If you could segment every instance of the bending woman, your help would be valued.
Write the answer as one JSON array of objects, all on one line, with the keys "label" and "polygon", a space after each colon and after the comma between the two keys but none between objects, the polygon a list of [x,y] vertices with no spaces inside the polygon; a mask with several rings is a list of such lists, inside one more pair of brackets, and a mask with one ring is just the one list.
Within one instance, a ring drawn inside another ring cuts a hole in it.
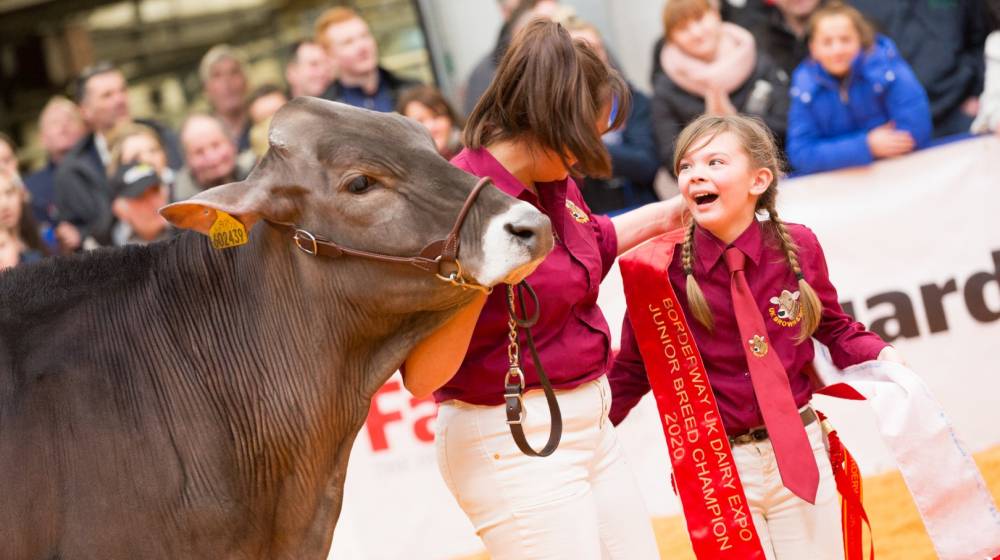
[{"label": "bending woman", "polygon": [[[649,517],[608,415],[611,397],[606,375],[611,363],[609,327],[596,303],[599,285],[618,254],[657,234],[679,226],[680,199],[650,204],[612,219],[591,214],[570,175],[573,168],[590,176],[608,176],[611,165],[601,134],[620,126],[629,110],[628,88],[621,76],[604,64],[584,42],[572,40],[562,25],[540,20],[530,23],[516,36],[499,66],[496,77],[470,115],[465,132],[466,147],[452,163],[477,176],[490,176],[498,189],[536,206],[551,219],[556,239],[553,251],[527,280],[538,294],[541,318],[532,330],[542,363],[556,391],[564,425],[561,444],[551,457],[539,458],[523,455],[511,437],[504,410],[504,376],[508,367],[508,320],[505,290],[496,290],[487,298],[476,322],[468,352],[453,378],[444,367],[434,377],[409,370],[403,376],[408,389],[420,396],[443,384],[433,395],[440,405],[436,426],[439,465],[443,478],[495,560],[536,558],[581,560],[607,558],[638,560],[659,558]],[[532,360],[522,360],[526,383],[524,432],[536,447],[549,433],[548,410]]]}]

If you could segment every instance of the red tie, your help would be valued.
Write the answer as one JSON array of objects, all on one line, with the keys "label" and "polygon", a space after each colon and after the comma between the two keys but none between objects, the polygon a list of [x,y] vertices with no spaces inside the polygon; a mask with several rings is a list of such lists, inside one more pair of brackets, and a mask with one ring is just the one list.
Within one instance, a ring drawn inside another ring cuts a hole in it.
[{"label": "red tie", "polygon": [[725,250],[725,260],[732,274],[731,289],[734,310],[742,343],[746,356],[752,384],[775,455],[780,475],[785,487],[808,503],[814,503],[819,479],[818,468],[798,410],[794,401],[786,371],[776,353],[771,350],[764,321],[747,283],[744,273],[745,255],[736,246]]}]

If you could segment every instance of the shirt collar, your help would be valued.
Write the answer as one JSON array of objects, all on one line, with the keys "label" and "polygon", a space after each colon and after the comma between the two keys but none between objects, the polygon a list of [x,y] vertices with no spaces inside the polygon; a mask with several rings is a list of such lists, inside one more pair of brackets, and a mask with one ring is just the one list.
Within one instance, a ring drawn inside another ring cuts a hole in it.
[{"label": "shirt collar", "polygon": [[759,265],[763,248],[763,239],[760,222],[755,219],[730,245],[726,244],[704,228],[696,227],[694,239],[696,256],[698,260],[706,272],[711,270],[721,258],[727,247],[734,246],[738,248],[757,266]]},{"label": "shirt collar", "polygon": [[472,149],[466,148],[454,159],[464,159],[473,174],[479,177],[490,177],[498,189],[512,196],[522,199],[526,196],[535,198],[534,194],[528,189],[514,176],[485,148]]},{"label": "shirt collar", "polygon": [[452,161],[463,160],[471,172],[478,177],[490,177],[497,188],[505,193],[533,204],[540,208],[552,221],[556,232],[562,232],[569,181],[569,178],[552,182],[536,183],[537,195],[526,187],[511,173],[485,148],[472,149],[466,148]]}]

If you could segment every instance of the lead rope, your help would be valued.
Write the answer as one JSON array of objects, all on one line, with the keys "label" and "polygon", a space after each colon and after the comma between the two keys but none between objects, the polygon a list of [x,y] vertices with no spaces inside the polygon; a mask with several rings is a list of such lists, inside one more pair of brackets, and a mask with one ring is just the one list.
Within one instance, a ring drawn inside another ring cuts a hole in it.
[{"label": "lead rope", "polygon": [[[507,421],[514,440],[519,449],[526,455],[536,457],[545,457],[550,455],[557,449],[562,433],[562,425],[561,412],[552,386],[539,358],[530,328],[536,324],[539,317],[540,309],[537,295],[527,282],[523,281],[517,285],[517,298],[515,298],[515,286],[507,285],[507,304],[509,317],[508,350],[509,367],[504,380],[504,393]],[[523,396],[525,386],[524,375],[520,362],[520,346],[518,342],[518,328],[524,329],[527,345],[543,388],[550,413],[551,423],[548,441],[540,451],[536,451],[527,441],[522,425],[526,415]],[[535,303],[535,314],[528,319],[523,294],[525,289]],[[519,317],[515,308],[515,299],[518,300],[521,316]]]}]

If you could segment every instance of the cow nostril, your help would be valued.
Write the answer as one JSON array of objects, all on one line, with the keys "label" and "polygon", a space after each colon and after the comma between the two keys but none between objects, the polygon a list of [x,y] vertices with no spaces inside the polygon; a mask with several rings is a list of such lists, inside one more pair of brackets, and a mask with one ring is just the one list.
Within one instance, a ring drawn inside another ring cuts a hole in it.
[{"label": "cow nostril", "polygon": [[506,232],[523,240],[529,240],[535,236],[536,234],[535,228],[520,226],[509,223],[504,226]]}]

